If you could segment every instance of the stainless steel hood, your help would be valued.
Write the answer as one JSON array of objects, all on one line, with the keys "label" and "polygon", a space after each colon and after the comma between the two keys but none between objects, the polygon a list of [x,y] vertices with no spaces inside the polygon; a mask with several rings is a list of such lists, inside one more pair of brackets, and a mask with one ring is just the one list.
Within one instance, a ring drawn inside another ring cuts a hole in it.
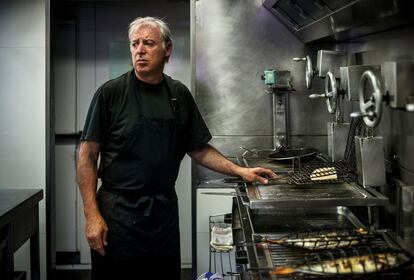
[{"label": "stainless steel hood", "polygon": [[402,0],[264,0],[263,5],[269,10],[305,43],[315,41],[342,41],[365,35],[387,30],[414,22],[414,10],[412,1]]}]

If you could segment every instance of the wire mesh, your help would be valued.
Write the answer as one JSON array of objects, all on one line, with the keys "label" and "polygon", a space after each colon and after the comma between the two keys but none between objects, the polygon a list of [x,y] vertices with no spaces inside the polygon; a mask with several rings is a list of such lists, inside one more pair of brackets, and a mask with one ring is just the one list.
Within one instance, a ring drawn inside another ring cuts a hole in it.
[{"label": "wire mesh", "polygon": [[[347,182],[351,182],[356,180],[356,170],[342,161],[336,162],[327,162],[318,158],[303,165],[298,169],[294,172],[292,172],[289,176],[293,183],[297,185],[320,184],[331,184]],[[318,169],[325,168],[332,168],[332,166],[335,170],[337,175],[337,179],[332,180],[312,181],[311,176],[314,171]]]},{"label": "wire mesh", "polygon": [[350,123],[350,127],[347,139],[346,147],[345,149],[343,162],[345,166],[346,166],[351,170],[356,171],[357,167],[356,163],[355,148],[355,136],[368,136],[370,133],[370,129],[366,126],[365,125],[362,118],[352,118]]},{"label": "wire mesh", "polygon": [[370,244],[373,240],[381,238],[381,235],[377,233],[370,233],[361,228],[362,229],[346,230],[328,229],[316,231],[309,231],[290,234],[277,239],[265,237],[262,238],[262,241],[283,246],[302,248],[310,250],[320,250],[352,247],[353,246]]}]

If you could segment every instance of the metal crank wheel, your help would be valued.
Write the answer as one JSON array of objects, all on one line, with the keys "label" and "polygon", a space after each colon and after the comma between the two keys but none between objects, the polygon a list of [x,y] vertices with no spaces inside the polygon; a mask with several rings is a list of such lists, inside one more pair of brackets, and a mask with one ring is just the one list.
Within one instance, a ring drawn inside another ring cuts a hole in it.
[{"label": "metal crank wheel", "polygon": [[[383,98],[380,84],[379,80],[371,70],[367,70],[362,74],[359,85],[359,102],[360,112],[355,112],[351,114],[351,117],[362,117],[365,124],[369,127],[373,128],[377,126],[381,118],[382,112],[382,102]],[[373,91],[369,97],[366,102],[365,95],[366,84],[368,81],[371,83]]]},{"label": "metal crank wheel", "polygon": [[[325,92],[326,102],[329,113],[334,114],[336,110],[337,104],[338,92],[337,87],[336,80],[332,72],[328,70],[327,74],[327,78],[325,82]],[[330,86],[330,91],[329,88],[329,84]]]},{"label": "metal crank wheel", "polygon": [[306,86],[309,90],[310,89],[312,84],[312,80],[314,76],[314,72],[313,68],[312,61],[309,55],[305,56],[307,57],[299,58],[293,58],[294,61],[306,61],[306,67],[305,74]]},{"label": "metal crank wheel", "polygon": [[329,112],[329,113],[334,114],[336,111],[337,105],[338,91],[335,77],[331,71],[326,72],[325,89],[325,93],[323,94],[312,94],[308,97],[312,99],[317,98],[325,98],[326,100],[327,108]]}]

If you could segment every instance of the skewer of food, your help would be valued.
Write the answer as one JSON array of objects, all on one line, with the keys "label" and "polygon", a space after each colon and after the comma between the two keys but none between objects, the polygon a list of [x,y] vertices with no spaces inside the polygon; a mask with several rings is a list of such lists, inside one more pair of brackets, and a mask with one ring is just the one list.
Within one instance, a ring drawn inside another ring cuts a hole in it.
[{"label": "skewer of food", "polygon": [[310,250],[320,250],[342,248],[350,247],[360,245],[365,245],[372,241],[372,240],[381,238],[380,233],[368,233],[364,228],[358,228],[360,229],[341,231],[332,231],[316,232],[314,233],[310,232],[298,233],[286,236],[276,239],[264,236],[260,236],[258,241],[281,245],[282,246],[287,246],[300,248],[304,248]]},{"label": "skewer of food", "polygon": [[326,275],[358,275],[383,272],[400,267],[412,263],[413,259],[409,255],[402,251],[399,251],[388,248],[376,250],[363,247],[362,248],[354,249],[346,253],[343,249],[334,253],[328,251],[323,254],[318,254],[314,261],[309,261],[309,258],[307,257],[308,262],[294,267],[278,267],[272,270],[269,274],[276,275],[285,275],[295,273]]},{"label": "skewer of food", "polygon": [[310,176],[311,181],[320,181],[333,180],[337,180],[338,178],[337,173],[335,167],[322,167],[324,168],[319,168],[314,170]]}]

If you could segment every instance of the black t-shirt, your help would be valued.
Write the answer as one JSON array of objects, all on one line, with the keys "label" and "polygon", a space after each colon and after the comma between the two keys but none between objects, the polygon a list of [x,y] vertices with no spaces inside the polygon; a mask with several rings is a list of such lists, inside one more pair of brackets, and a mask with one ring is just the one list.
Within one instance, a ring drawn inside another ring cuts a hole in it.
[{"label": "black t-shirt", "polygon": [[[133,120],[137,119],[139,113],[150,119],[157,118],[162,118],[164,119],[173,118],[173,114],[165,83],[167,83],[171,91],[172,97],[177,98],[178,105],[181,123],[186,137],[185,146],[186,152],[190,152],[204,145],[211,139],[211,135],[199,111],[191,94],[185,85],[178,81],[166,75],[161,83],[155,85],[146,83],[138,80],[133,70],[117,78],[109,81],[99,88],[93,98],[87,116],[83,132],[81,137],[81,141],[89,140],[94,141],[100,144],[102,156],[105,160],[101,165],[112,161],[123,147],[126,142],[126,132],[134,125]],[[142,104],[143,112],[139,112],[138,105],[139,100],[142,100]],[[142,99],[137,98],[139,93],[135,89],[140,90]],[[133,83],[137,84],[134,88]]]},{"label": "black t-shirt", "polygon": [[152,84],[146,83],[136,78],[134,80],[136,87],[140,92],[142,98],[143,106],[143,114],[146,118],[155,119],[153,118],[162,119],[169,119],[173,118],[173,114],[166,85],[165,80],[157,84]]}]

